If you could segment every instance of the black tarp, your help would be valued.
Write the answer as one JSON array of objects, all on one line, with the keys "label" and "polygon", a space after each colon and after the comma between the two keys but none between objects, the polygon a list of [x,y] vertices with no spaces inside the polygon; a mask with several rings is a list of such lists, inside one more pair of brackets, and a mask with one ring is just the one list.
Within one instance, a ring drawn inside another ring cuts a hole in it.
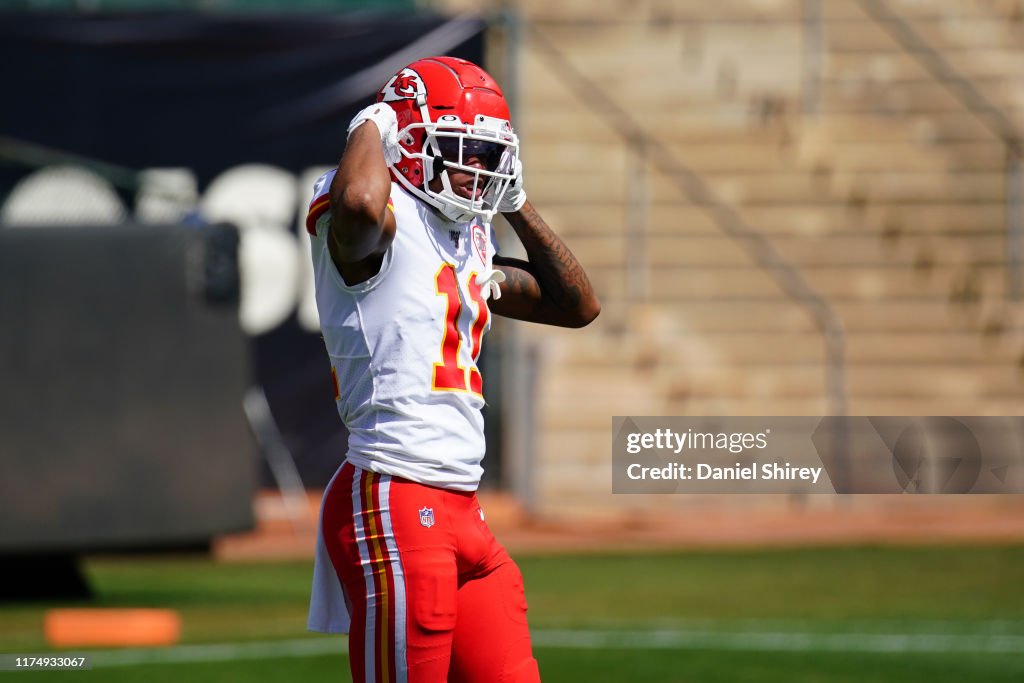
[{"label": "black tarp", "polygon": [[246,343],[235,314],[237,232],[228,229],[182,230],[176,226],[125,225],[117,226],[41,226],[0,230],[0,561],[9,553],[68,551],[199,544],[215,535],[250,527],[256,470],[253,445],[240,403],[247,381]]},{"label": "black tarp", "polygon": [[264,162],[297,172],[311,165],[335,162],[340,153],[349,119],[397,69],[418,57],[447,53],[480,62],[483,49],[483,22],[475,19],[446,19],[432,15],[363,13],[332,15],[215,15],[190,13],[125,15],[0,14],[0,98],[0,134],[134,168],[183,166],[195,170],[201,188],[220,172],[243,162]]}]

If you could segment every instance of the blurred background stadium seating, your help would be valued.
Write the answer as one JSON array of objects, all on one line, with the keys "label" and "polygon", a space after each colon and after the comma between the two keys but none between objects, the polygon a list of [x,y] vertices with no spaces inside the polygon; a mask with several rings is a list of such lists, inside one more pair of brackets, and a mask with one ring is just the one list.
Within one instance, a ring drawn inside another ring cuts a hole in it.
[{"label": "blurred background stadium seating", "polygon": [[688,505],[677,497],[656,501],[606,495],[608,415],[789,415],[849,413],[863,415],[1021,415],[1022,368],[1020,238],[1023,225],[1021,164],[1024,46],[1021,2],[971,2],[742,0],[677,2],[522,2],[517,94],[531,196],[588,267],[603,299],[603,315],[586,334],[526,328],[522,335],[538,348],[534,500],[543,510],[588,514],[640,505]]},{"label": "blurred background stadium seating", "polygon": [[[91,2],[2,2],[3,11],[101,18],[111,11],[207,11],[222,25],[272,17],[372,17],[385,26],[395,17],[480,16],[486,42],[464,41],[505,84],[523,142],[529,195],[590,271],[603,303],[602,317],[583,333],[498,323],[487,359],[490,443],[488,488],[509,493],[512,507],[534,520],[606,521],[713,507],[882,509],[891,502],[611,495],[610,417],[621,415],[1022,415],[1024,217],[1020,130],[1024,127],[1024,4],[1018,1],[812,0],[586,0],[495,2],[456,0],[146,2],[96,0]],[[338,110],[316,146],[275,165],[257,150],[215,169],[106,157],[101,149],[72,149],[0,128],[5,195],[0,202],[1,226],[231,223],[239,229],[242,281],[238,323],[250,341],[253,380],[269,400],[272,444],[260,439],[263,450],[283,449],[297,470],[282,474],[265,465],[260,485],[274,490],[298,478],[314,499],[342,456],[344,437],[327,402],[313,421],[304,407],[326,398],[327,374],[313,361],[292,367],[288,358],[313,358],[318,342],[302,216],[313,178],[336,161],[353,99]],[[970,505],[991,506],[1019,532],[1021,519],[1005,512],[1007,502],[979,498]],[[376,62],[386,73],[411,60],[397,49]],[[339,83],[351,74],[323,69],[323,83]],[[100,92],[86,83],[79,96]]]}]

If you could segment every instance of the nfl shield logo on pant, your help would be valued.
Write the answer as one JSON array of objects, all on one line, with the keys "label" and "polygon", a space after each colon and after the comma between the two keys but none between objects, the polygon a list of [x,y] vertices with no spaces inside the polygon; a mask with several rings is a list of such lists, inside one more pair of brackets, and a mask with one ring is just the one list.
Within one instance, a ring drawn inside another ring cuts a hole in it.
[{"label": "nfl shield logo on pant", "polygon": [[420,524],[424,527],[429,528],[433,526],[435,522],[433,509],[429,507],[424,507],[419,510],[419,514]]}]

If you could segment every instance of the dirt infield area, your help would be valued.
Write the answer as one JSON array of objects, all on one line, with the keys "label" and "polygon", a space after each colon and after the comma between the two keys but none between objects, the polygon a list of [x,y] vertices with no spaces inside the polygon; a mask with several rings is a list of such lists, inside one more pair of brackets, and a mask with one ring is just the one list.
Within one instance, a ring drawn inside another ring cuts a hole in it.
[{"label": "dirt infield area", "polygon": [[[544,553],[673,548],[721,548],[847,544],[1024,543],[1024,496],[923,496],[697,496],[670,509],[645,508],[640,505],[629,509],[577,511],[559,513],[531,514],[511,496],[499,493],[480,493],[480,499],[489,524],[498,539],[513,553]],[[254,502],[256,529],[215,540],[214,556],[227,561],[256,559],[311,558],[313,554],[320,495],[314,492],[301,499],[285,501],[275,492],[262,492]]]}]

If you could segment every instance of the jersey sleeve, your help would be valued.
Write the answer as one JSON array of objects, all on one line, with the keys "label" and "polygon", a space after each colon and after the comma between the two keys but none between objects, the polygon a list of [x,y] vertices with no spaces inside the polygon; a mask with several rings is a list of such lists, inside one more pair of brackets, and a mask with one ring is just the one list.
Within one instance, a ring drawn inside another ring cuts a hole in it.
[{"label": "jersey sleeve", "polygon": [[[336,169],[329,171],[320,177],[314,185],[313,197],[309,205],[305,221],[306,230],[313,236],[318,236],[318,221],[330,210],[330,187],[336,173]],[[393,214],[395,210],[393,198],[389,197],[387,207]]]},{"label": "jersey sleeve", "polygon": [[320,176],[314,185],[313,197],[309,205],[305,221],[305,225],[308,232],[313,236],[317,236],[317,221],[330,209],[330,187],[337,170],[335,168]]}]

